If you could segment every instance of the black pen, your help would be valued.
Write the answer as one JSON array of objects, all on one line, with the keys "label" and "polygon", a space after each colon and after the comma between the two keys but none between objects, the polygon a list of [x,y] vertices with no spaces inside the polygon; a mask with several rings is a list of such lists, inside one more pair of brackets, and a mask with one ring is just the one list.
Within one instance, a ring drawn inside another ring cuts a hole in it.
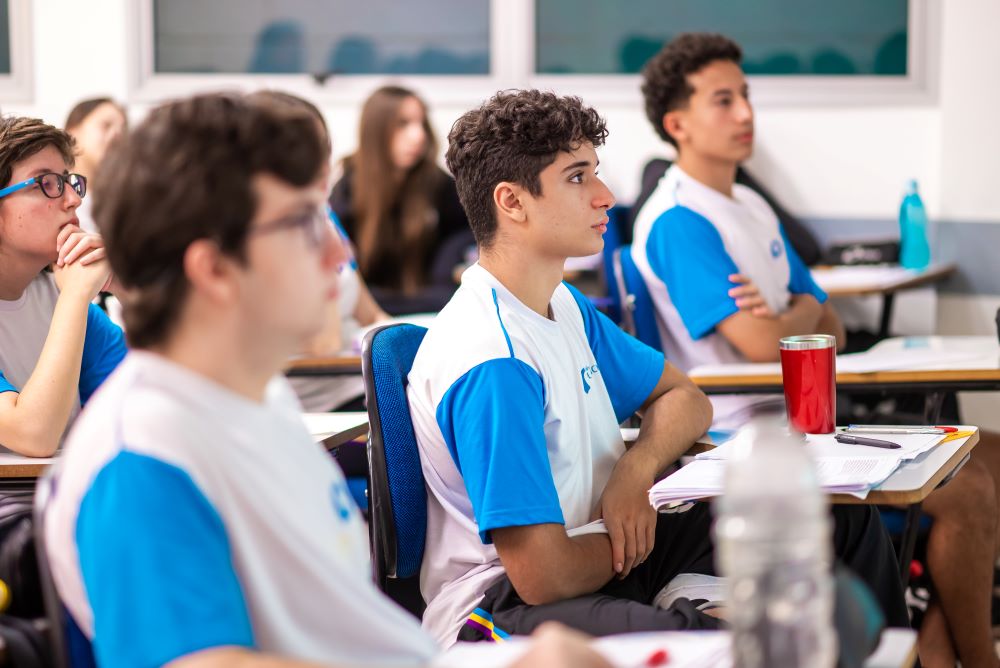
[{"label": "black pen", "polygon": [[841,433],[837,433],[835,437],[836,442],[847,444],[862,445],[890,449],[897,449],[902,448],[900,444],[890,441],[880,439],[870,438]]}]

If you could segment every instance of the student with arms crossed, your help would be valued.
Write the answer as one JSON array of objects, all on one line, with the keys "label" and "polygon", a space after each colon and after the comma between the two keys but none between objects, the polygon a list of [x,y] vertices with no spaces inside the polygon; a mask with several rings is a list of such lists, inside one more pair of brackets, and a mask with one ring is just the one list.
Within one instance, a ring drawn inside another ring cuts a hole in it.
[{"label": "student with arms crossed", "polygon": [[[775,214],[759,194],[734,182],[738,166],[752,155],[755,119],[737,45],[721,35],[685,34],[670,43],[643,68],[643,91],[648,116],[659,136],[676,147],[679,156],[635,218],[633,255],[653,299],[665,352],[686,371],[703,364],[778,361],[778,340],[785,336],[818,333],[833,334],[842,344],[845,335],[838,316],[785,236]],[[954,664],[956,650],[964,665],[997,665],[990,635],[989,602],[997,526],[997,507],[993,477],[984,465],[973,459],[948,485],[932,493],[922,506],[935,520],[928,547],[928,563],[937,591],[920,633],[920,657],[927,665]],[[738,426],[755,413],[784,409],[781,396],[713,396],[717,429]]]},{"label": "student with arms crossed", "polygon": [[[461,287],[429,328],[409,376],[408,398],[428,489],[428,537],[420,584],[428,605],[423,623],[442,644],[529,632],[544,620],[555,619],[594,634],[661,629],[715,628],[718,622],[684,598],[665,610],[653,605],[660,591],[677,573],[713,573],[708,504],[695,504],[687,513],[659,514],[649,505],[647,492],[657,475],[681,456],[710,425],[712,412],[707,398],[661,354],[629,337],[561,279],[566,258],[599,253],[613,196],[597,175],[597,151],[607,134],[604,120],[579,100],[536,91],[503,92],[459,118],[450,132],[447,159],[479,246],[479,261],[463,274]],[[893,626],[907,623],[893,552],[876,512],[866,507],[837,508],[836,552],[870,584]],[[618,424],[638,409],[644,416],[638,441],[626,451]],[[608,531],[579,534],[579,528],[600,517]]]},{"label": "student with arms crossed", "polygon": [[66,429],[86,401],[126,354],[123,334],[92,301],[100,291],[111,285],[111,273],[100,236],[81,231],[76,211],[86,193],[86,178],[70,172],[74,164],[74,142],[66,133],[37,119],[11,116],[0,118],[0,327],[0,445],[23,455],[43,457],[54,455]]},{"label": "student with arms crossed", "polygon": [[[439,650],[410,615],[381,595],[371,581],[364,525],[336,466],[305,430],[294,395],[280,373],[289,355],[322,328],[326,302],[335,295],[338,267],[347,257],[325,214],[322,164],[327,154],[310,114],[226,95],[206,95],[155,108],[130,137],[116,147],[101,173],[103,187],[94,216],[108,240],[108,254],[125,288],[124,315],[134,351],[105,384],[71,434],[46,520],[47,545],[57,587],[70,613],[93,644],[99,666],[394,666],[427,664]],[[552,630],[533,647],[520,665],[605,665],[576,637]]]}]

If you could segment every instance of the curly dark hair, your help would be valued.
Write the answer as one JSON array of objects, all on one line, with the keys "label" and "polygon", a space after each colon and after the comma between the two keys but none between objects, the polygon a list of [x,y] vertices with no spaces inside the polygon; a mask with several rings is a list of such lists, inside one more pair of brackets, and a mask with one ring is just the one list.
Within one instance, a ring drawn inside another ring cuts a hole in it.
[{"label": "curly dark hair", "polygon": [[534,90],[500,91],[481,106],[464,114],[455,122],[450,131],[446,162],[455,179],[460,199],[477,242],[483,248],[489,248],[495,238],[497,223],[492,194],[497,184],[504,181],[519,184],[536,197],[541,195],[540,173],[556,159],[558,153],[575,149],[587,141],[595,147],[602,146],[608,134],[605,120],[592,108],[584,105],[580,98],[559,96],[553,93]]},{"label": "curly dark hair", "polygon": [[714,61],[723,60],[741,64],[742,50],[735,42],[720,34],[704,33],[684,33],[668,43],[653,57],[647,62],[642,71],[643,81],[641,89],[644,97],[646,115],[660,137],[676,147],[676,140],[663,128],[663,118],[666,113],[686,106],[693,92],[687,77]]},{"label": "curly dark hair", "polygon": [[143,122],[111,148],[97,175],[102,187],[95,195],[93,209],[95,219],[105,239],[108,258],[114,272],[127,292],[123,299],[123,314],[130,345],[144,349],[167,340],[190,288],[182,265],[187,247],[198,239],[212,239],[226,255],[245,261],[245,244],[257,204],[251,180],[255,174],[268,173],[295,187],[304,187],[316,179],[328,154],[319,126],[309,111],[234,94],[206,94],[169,103],[152,110]]}]

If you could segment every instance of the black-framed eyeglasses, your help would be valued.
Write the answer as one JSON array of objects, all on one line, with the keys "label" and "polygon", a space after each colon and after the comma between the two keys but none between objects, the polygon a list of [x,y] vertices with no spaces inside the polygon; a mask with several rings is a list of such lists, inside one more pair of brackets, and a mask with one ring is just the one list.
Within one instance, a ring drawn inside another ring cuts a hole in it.
[{"label": "black-framed eyeglasses", "polygon": [[75,173],[60,174],[53,172],[47,172],[0,190],[0,198],[7,196],[36,184],[46,198],[57,199],[62,198],[67,182],[80,198],[85,197],[87,190],[87,180],[85,176]]},{"label": "black-framed eyeglasses", "polygon": [[332,228],[328,218],[323,208],[316,208],[311,210],[262,224],[249,230],[248,235],[254,235],[267,234],[282,230],[299,228],[303,229],[309,244],[317,247],[321,246],[325,238],[329,235]]}]

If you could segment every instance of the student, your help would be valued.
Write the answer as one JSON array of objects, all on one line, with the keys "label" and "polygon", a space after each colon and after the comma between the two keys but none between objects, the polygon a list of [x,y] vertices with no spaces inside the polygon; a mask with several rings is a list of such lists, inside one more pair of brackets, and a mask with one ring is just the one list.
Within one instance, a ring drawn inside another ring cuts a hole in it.
[{"label": "student", "polygon": [[[77,151],[76,156],[76,170],[87,179],[91,193],[95,192],[97,184],[94,177],[112,141],[122,134],[127,128],[127,118],[123,107],[110,98],[100,97],[81,101],[73,107],[67,117],[64,127],[67,133],[73,137]],[[77,211],[81,227],[88,232],[97,232],[90,210],[90,199],[86,199]]]},{"label": "student", "polygon": [[[479,246],[479,261],[463,274],[460,288],[430,326],[409,375],[408,398],[428,490],[428,536],[421,577],[426,627],[441,644],[528,632],[545,619],[555,619],[595,635],[639,630],[715,628],[717,621],[684,598],[665,610],[652,605],[662,588],[678,573],[713,573],[708,505],[701,503],[684,513],[657,514],[646,496],[657,475],[674,462],[705,432],[711,420],[711,404],[692,382],[654,350],[627,336],[576,290],[561,282],[565,259],[599,252],[614,198],[597,174],[597,149],[607,136],[605,121],[579,100],[536,91],[502,92],[458,120],[450,132],[447,159]],[[838,553],[865,577],[879,597],[892,625],[907,624],[893,552],[876,513],[867,507],[839,508],[835,541]],[[644,415],[638,441],[626,452],[618,424],[639,409]],[[600,518],[607,531],[590,532],[587,523]]]},{"label": "student", "polygon": [[[389,318],[375,301],[357,270],[356,262],[352,259],[342,264],[339,272],[337,297],[328,303],[327,320],[322,332],[307,343],[304,352],[309,355],[322,356],[341,354],[356,354],[353,345],[363,328]],[[322,378],[302,377],[289,379],[305,411],[310,412],[324,412],[336,410],[363,410],[364,382],[360,375]],[[265,90],[249,94],[248,99],[301,110],[311,115],[317,123],[327,156],[323,164],[321,177],[324,183],[329,183],[331,140],[325,120],[317,107],[303,98],[282,91]],[[349,250],[350,242],[336,213],[328,208],[331,223]],[[351,471],[349,475],[366,475],[367,469],[365,461],[363,470]],[[345,449],[341,447],[338,454],[343,454]]]},{"label": "student", "polygon": [[437,145],[427,114],[426,104],[411,90],[395,86],[386,86],[375,91],[364,104],[361,117],[358,150],[344,161],[344,170],[331,195],[331,205],[356,245],[359,270],[372,290],[377,302],[391,314],[438,311],[454,291],[453,269],[464,260],[464,252],[473,240],[452,179],[435,164]]},{"label": "student", "polygon": [[[665,46],[643,69],[643,88],[647,115],[659,135],[677,148],[678,157],[636,217],[633,255],[655,305],[666,354],[685,370],[702,364],[777,361],[780,337],[825,332],[844,342],[843,329],[834,310],[786,238],[774,212],[756,192],[733,182],[738,166],[753,152],[754,118],[746,80],[740,68],[741,50],[735,43],[720,35],[686,33]],[[997,664],[990,635],[989,604],[997,526],[996,493],[992,474],[975,459],[960,470],[954,481],[930,495],[922,508],[936,520],[928,542],[928,562],[937,593],[920,633],[920,655],[927,665],[953,664],[956,650],[964,666]],[[756,412],[782,407],[781,398],[737,396],[713,398],[717,427],[734,427]]]},{"label": "student", "polygon": [[[377,592],[370,577],[365,531],[339,471],[304,428],[296,400],[280,373],[288,356],[322,328],[326,303],[336,294],[338,266],[347,258],[325,215],[322,166],[327,154],[310,114],[227,95],[205,95],[158,107],[114,152],[101,174],[105,186],[94,213],[108,240],[109,258],[127,291],[124,306],[129,339],[136,349],[100,390],[70,436],[47,517],[47,547],[60,597],[93,645],[100,666],[201,666],[415,665],[427,662],[438,650],[410,615]],[[521,665],[604,665],[574,637],[555,631],[540,640]]]},{"label": "student", "polygon": [[24,455],[50,457],[59,446],[66,428],[104,379],[124,357],[126,351],[121,331],[91,302],[101,289],[109,286],[112,278],[100,237],[81,231],[76,211],[87,192],[87,178],[69,171],[74,165],[73,140],[64,132],[37,119],[11,116],[0,118],[0,325],[0,446]]}]

